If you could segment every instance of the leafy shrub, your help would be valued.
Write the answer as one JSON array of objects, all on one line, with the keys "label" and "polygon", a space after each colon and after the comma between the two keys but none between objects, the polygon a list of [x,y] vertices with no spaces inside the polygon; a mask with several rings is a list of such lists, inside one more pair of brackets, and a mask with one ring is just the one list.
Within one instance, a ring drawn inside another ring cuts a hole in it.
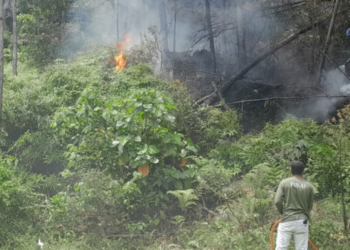
[{"label": "leafy shrub", "polygon": [[350,155],[349,150],[350,150],[349,137],[350,126],[349,117],[349,107],[347,107],[337,113],[338,122],[334,117],[333,122],[327,123],[319,127],[317,137],[313,144],[310,145],[311,167],[310,172],[313,175],[314,181],[318,183],[321,196],[326,197],[330,192],[334,197],[338,194],[343,194],[349,190],[350,190],[350,179],[348,178],[350,171],[349,167],[350,163],[349,159]]},{"label": "leafy shrub", "polygon": [[219,145],[211,151],[210,156],[223,161],[226,166],[235,166],[242,169],[242,173],[246,173],[255,166],[265,162],[270,166],[278,167],[280,170],[279,180],[289,175],[290,161],[298,159],[304,161],[307,156],[308,142],[316,135],[317,129],[316,124],[310,120],[301,121],[294,119],[284,120],[280,125],[273,125],[267,124],[264,131],[256,135],[249,134],[244,136],[236,143],[232,143],[226,142]]},{"label": "leafy shrub", "polygon": [[250,196],[254,201],[252,210],[255,215],[256,222],[261,225],[265,225],[269,222],[267,221],[272,219],[268,217],[270,209],[275,210],[273,209],[274,189],[278,184],[279,180],[276,176],[276,171],[278,174],[278,169],[271,167],[266,164],[260,164],[256,166],[251,170],[243,178],[244,186],[250,192]]},{"label": "leafy shrub", "polygon": [[235,223],[224,221],[216,221],[211,223],[203,222],[199,222],[194,225],[191,232],[184,230],[181,235],[180,242],[184,249],[240,249],[238,250],[250,249],[252,250],[257,248],[262,249],[267,249],[269,245],[268,236],[268,228],[259,228],[252,230],[244,232],[238,230]]},{"label": "leafy shrub", "polygon": [[121,233],[125,228],[123,225],[124,221],[128,216],[124,206],[124,196],[122,184],[105,173],[95,170],[72,172],[65,170],[62,174],[66,182],[71,183],[71,188],[61,192],[52,197],[45,212],[50,215],[50,219],[46,221],[45,230],[48,237],[53,237],[57,239],[62,238],[67,238],[87,234],[93,234],[102,236],[106,236]]},{"label": "leafy shrub", "polygon": [[185,190],[180,190],[168,191],[167,194],[169,194],[173,195],[177,198],[178,198],[180,205],[180,207],[182,211],[186,211],[186,209],[193,205],[195,205],[195,201],[199,200],[198,199],[197,195],[194,194],[194,190],[192,189],[189,189]]},{"label": "leafy shrub", "polygon": [[240,191],[235,184],[233,178],[239,173],[240,169],[226,169],[221,162],[214,159],[208,159],[201,157],[190,157],[194,160],[196,168],[198,168],[197,173],[197,184],[196,189],[198,194],[208,207],[216,206],[229,199],[235,198],[239,195]]},{"label": "leafy shrub", "polygon": [[16,168],[16,162],[13,157],[5,158],[1,155],[0,162],[0,218],[1,222],[0,227],[0,247],[9,244],[16,244],[16,239],[19,235],[24,234],[30,230],[35,231],[32,227],[32,223],[37,218],[39,213],[36,205],[39,204],[40,196],[34,193],[34,185],[37,181],[37,180],[19,173]]},{"label": "leafy shrub", "polygon": [[156,65],[158,61],[161,56],[162,51],[160,47],[161,44],[159,31],[156,26],[152,26],[148,28],[148,33],[142,35],[141,40],[141,44],[139,45],[135,45],[130,49],[128,57],[129,62],[133,65],[142,64],[148,64],[154,66]]},{"label": "leafy shrub", "polygon": [[66,0],[36,0],[35,4],[24,1],[19,1],[19,5],[21,12],[18,16],[19,36],[22,40],[31,41],[20,49],[26,54],[26,59],[34,62],[39,65],[43,65],[52,61],[55,56],[57,56],[62,44],[62,40],[65,16],[68,11],[72,1]]},{"label": "leafy shrub", "polygon": [[176,164],[174,157],[178,157],[178,161],[189,153],[197,150],[180,134],[175,132],[174,122],[175,118],[170,111],[175,109],[168,97],[163,93],[153,90],[132,92],[129,98],[120,98],[110,101],[103,101],[96,90],[88,89],[82,95],[75,106],[57,114],[53,126],[63,136],[68,140],[73,139],[73,144],[69,144],[69,166],[79,167],[80,166],[106,169],[123,177],[123,172],[130,173],[129,167],[133,170],[144,165],[149,166],[153,165]]},{"label": "leafy shrub", "polygon": [[[56,115],[52,125],[57,134],[61,135],[63,144],[68,144],[68,150],[66,154],[68,162],[68,167],[75,169],[97,169],[112,174],[115,178],[120,179],[125,186],[125,205],[130,217],[135,220],[147,221],[158,220],[159,212],[164,219],[167,211],[172,209],[170,199],[166,194],[167,190],[190,189],[195,175],[193,171],[185,166],[187,155],[196,152],[196,148],[181,134],[176,132],[175,124],[174,107],[172,101],[165,93],[153,89],[136,91],[130,90],[128,98],[103,98],[98,90],[88,87],[82,94],[74,107],[66,108]],[[144,228],[148,225],[140,224],[133,228]],[[154,207],[158,209],[156,214]],[[150,216],[146,219],[144,215]]]},{"label": "leafy shrub", "polygon": [[[129,66],[121,72],[115,72],[106,59],[113,52],[105,49],[98,49],[78,56],[74,62],[68,63],[60,60],[42,72],[21,64],[19,77],[6,76],[4,107],[4,130],[1,135],[3,149],[10,149],[8,153],[15,154],[20,166],[49,175],[44,177],[19,174],[15,159],[9,158],[0,158],[0,186],[1,222],[0,245],[6,249],[35,249],[27,241],[37,241],[37,236],[45,237],[48,249],[96,249],[100,248],[143,249],[173,248],[178,249],[268,249],[268,226],[278,216],[271,202],[278,182],[289,175],[290,161],[295,159],[308,160],[307,177],[320,187],[319,197],[328,197],[330,192],[335,196],[318,205],[333,212],[328,213],[316,207],[317,218],[311,228],[313,241],[325,249],[341,249],[345,244],[346,237],[342,235],[342,210],[331,202],[340,201],[339,195],[343,194],[346,208],[350,189],[349,146],[349,107],[341,111],[333,121],[320,126],[309,120],[288,119],[278,125],[268,124],[261,133],[242,135],[236,111],[224,111],[211,107],[195,107],[182,82],[165,83],[154,77],[151,68],[146,65]],[[190,221],[203,216],[193,217],[195,209],[203,207],[208,212],[205,223]],[[67,166],[71,168],[61,173],[62,178],[49,174],[63,170]],[[188,137],[192,139],[200,148],[200,156],[193,156],[197,149]],[[110,241],[121,234],[132,239]],[[158,237],[157,232],[166,233],[175,237]],[[134,60],[149,63],[142,55]],[[43,201],[38,193],[46,194],[47,200]],[[78,239],[82,246],[72,243]]]},{"label": "leafy shrub", "polygon": [[241,129],[236,111],[232,110],[226,111],[222,111],[216,108],[210,107],[202,107],[197,109],[188,105],[188,103],[185,107],[182,103],[183,109],[182,107],[181,112],[178,116],[179,122],[179,126],[185,131],[186,135],[190,137],[198,146],[202,154],[208,153],[213,147],[215,145],[221,142],[226,141],[232,142],[234,139],[238,138],[241,134]]},{"label": "leafy shrub", "polygon": [[80,56],[73,64],[61,63],[49,67],[45,73],[41,73],[39,70],[24,64],[19,64],[19,76],[14,76],[10,73],[11,67],[7,65],[6,70],[7,80],[8,84],[5,85],[6,98],[4,98],[4,111],[3,109],[5,131],[10,135],[7,137],[5,148],[7,149],[11,147],[10,152],[16,155],[20,165],[36,172],[48,174],[62,170],[62,150],[62,146],[56,138],[49,126],[53,115],[59,107],[63,107],[75,103],[77,97],[86,86],[96,84],[101,77],[99,73],[100,67],[100,61],[94,57],[88,59],[84,56]]}]

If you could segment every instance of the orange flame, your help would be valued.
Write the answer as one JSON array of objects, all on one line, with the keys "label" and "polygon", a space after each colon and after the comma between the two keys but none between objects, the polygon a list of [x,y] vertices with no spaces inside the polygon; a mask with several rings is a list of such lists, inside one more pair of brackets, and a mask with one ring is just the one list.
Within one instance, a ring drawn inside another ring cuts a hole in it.
[{"label": "orange flame", "polygon": [[131,38],[127,35],[125,35],[123,41],[119,43],[116,44],[116,49],[120,51],[118,55],[114,57],[114,61],[115,65],[116,65],[115,70],[120,71],[124,69],[127,63],[127,60],[124,53],[125,47],[131,43]]},{"label": "orange flame", "polygon": [[114,61],[116,65],[115,70],[119,71],[123,70],[127,63],[127,61],[124,55],[124,53],[122,50],[118,55],[114,57]]}]

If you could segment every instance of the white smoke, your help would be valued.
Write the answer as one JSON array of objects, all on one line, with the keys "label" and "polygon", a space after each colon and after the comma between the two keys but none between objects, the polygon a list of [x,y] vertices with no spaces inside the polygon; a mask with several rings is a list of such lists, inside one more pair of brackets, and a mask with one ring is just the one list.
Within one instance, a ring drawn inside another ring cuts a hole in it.
[{"label": "white smoke", "polygon": [[340,88],[340,92],[345,95],[349,95],[350,97],[350,84],[343,86]]},{"label": "white smoke", "polygon": [[[78,50],[83,47],[88,48],[94,46],[110,46],[122,40],[125,35],[131,38],[133,45],[141,43],[142,36],[148,33],[148,28],[154,26],[160,31],[159,0],[77,0],[72,7],[69,15],[71,20],[67,26],[67,41],[66,46],[72,50]],[[184,3],[180,4],[176,7],[178,10],[176,25],[176,35],[174,31],[174,5],[169,1],[167,8],[167,23],[168,29],[166,30],[170,51],[173,51],[173,43],[176,39],[176,50],[181,51],[188,50],[191,46],[192,41],[190,37],[194,32],[193,26],[195,22],[195,17],[189,12]]]},{"label": "white smoke", "polygon": [[307,108],[308,112],[312,118],[322,121],[329,119],[332,114],[347,98],[342,96],[350,95],[350,82],[345,73],[345,66],[341,65],[340,67],[331,70],[324,74],[323,80],[319,88],[320,92],[316,95],[324,97],[316,99],[314,103]]},{"label": "white smoke", "polygon": [[322,82],[322,84],[327,92],[332,95],[336,95],[345,94],[345,95],[349,94],[350,86],[350,81],[347,77],[345,71],[345,65],[342,65],[338,67],[340,68],[336,68],[326,73],[324,78]]}]

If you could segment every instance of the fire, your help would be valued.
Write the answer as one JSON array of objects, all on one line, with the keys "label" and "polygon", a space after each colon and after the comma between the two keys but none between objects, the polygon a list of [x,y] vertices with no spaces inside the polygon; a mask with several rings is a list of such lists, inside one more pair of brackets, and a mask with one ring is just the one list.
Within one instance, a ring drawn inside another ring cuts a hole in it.
[{"label": "fire", "polygon": [[123,70],[127,63],[127,61],[124,55],[124,53],[122,50],[118,55],[114,57],[114,61],[116,65],[115,70],[119,71]]},{"label": "fire", "polygon": [[123,41],[119,43],[116,44],[116,48],[119,52],[119,54],[118,55],[114,57],[114,61],[115,65],[116,65],[115,70],[120,71],[124,69],[127,63],[127,59],[126,59],[124,51],[126,46],[130,44],[131,44],[131,38],[127,35],[125,35]]}]

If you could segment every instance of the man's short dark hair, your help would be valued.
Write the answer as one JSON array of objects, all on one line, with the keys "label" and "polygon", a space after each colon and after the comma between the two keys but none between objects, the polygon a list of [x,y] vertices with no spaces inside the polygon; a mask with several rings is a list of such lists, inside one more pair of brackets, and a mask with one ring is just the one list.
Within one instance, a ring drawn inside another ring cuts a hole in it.
[{"label": "man's short dark hair", "polygon": [[291,165],[291,171],[292,175],[302,175],[304,171],[305,168],[304,164],[300,161],[293,161]]}]

